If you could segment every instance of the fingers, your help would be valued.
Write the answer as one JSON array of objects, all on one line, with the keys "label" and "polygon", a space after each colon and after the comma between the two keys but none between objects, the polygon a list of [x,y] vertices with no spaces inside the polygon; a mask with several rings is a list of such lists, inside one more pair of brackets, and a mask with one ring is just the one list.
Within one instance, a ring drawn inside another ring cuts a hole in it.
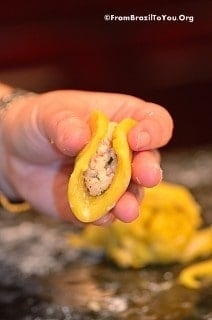
[{"label": "fingers", "polygon": [[51,114],[43,119],[43,126],[46,135],[50,142],[56,146],[64,155],[73,156],[77,155],[81,149],[85,146],[85,144],[89,141],[91,134],[89,126],[86,122],[82,120],[75,114],[68,110],[58,112]]},{"label": "fingers", "polygon": [[158,148],[164,145],[168,142],[172,135],[173,127],[173,122],[171,117],[165,108],[156,105],[151,103],[147,103],[144,108],[142,116],[143,117],[138,123],[130,132],[128,136],[128,140],[132,150],[136,151],[140,151],[153,149]]},{"label": "fingers", "polygon": [[[129,144],[133,151],[138,151],[159,148],[168,142],[171,137],[173,128],[173,122],[167,110],[160,106],[152,103],[148,103],[138,98],[127,95],[107,93],[79,91],[74,91],[69,90],[49,93],[41,97],[42,101],[50,112],[46,113],[42,120],[44,121],[43,127],[46,131],[49,138],[58,145],[59,150],[68,155],[74,155],[89,141],[90,133],[86,124],[92,110],[101,110],[107,114],[112,121],[119,121],[124,118],[129,117],[136,119],[138,123],[130,132],[128,136]],[[42,114],[44,109],[47,109],[42,107]]]},{"label": "fingers", "polygon": [[94,225],[99,226],[103,226],[105,227],[111,225],[115,220],[115,216],[111,213],[113,212],[109,212],[109,213],[97,220],[93,223]]},{"label": "fingers", "polygon": [[[108,115],[111,120],[119,122],[121,120],[128,117],[134,118],[138,123],[130,132],[128,136],[129,144],[133,151],[139,151],[159,148],[167,143],[171,139],[173,128],[173,121],[168,111],[159,105],[147,102],[138,98],[132,96],[121,94],[94,93],[89,95],[87,101],[90,109],[95,106],[96,109],[100,109]],[[86,94],[82,92],[82,96]]]},{"label": "fingers", "polygon": [[[70,156],[76,156],[78,153],[90,139],[91,135],[88,123],[92,110],[97,109],[101,110],[107,114],[111,120],[118,121],[124,118],[129,117],[136,119],[139,123],[129,132],[128,139],[131,149],[136,153],[133,160],[132,167],[132,178],[134,182],[142,186],[151,187],[158,184],[162,178],[162,172],[159,165],[159,155],[154,151],[149,151],[160,147],[167,143],[171,137],[173,128],[173,122],[168,112],[163,108],[157,105],[143,101],[137,98],[124,95],[109,94],[103,93],[73,92],[67,91],[47,95],[49,105],[48,112],[40,111],[41,116],[40,126],[46,137],[52,143],[64,154]],[[127,222],[133,221],[138,216],[139,210],[139,205],[136,193],[138,189],[132,190],[133,186],[131,185],[131,190],[128,191],[121,197],[112,211],[104,217],[94,223],[100,225],[108,225],[116,218],[122,221]],[[57,95],[63,95],[59,98],[55,107],[55,103]]]},{"label": "fingers", "polygon": [[121,197],[112,211],[107,214],[103,217],[94,222],[93,224],[99,226],[108,226],[112,224],[115,220],[116,219],[118,219],[123,222],[127,223],[131,222],[137,218],[139,214],[139,207],[138,202],[136,198],[132,193],[128,192]]},{"label": "fingers", "polygon": [[146,151],[137,153],[134,157],[132,165],[132,182],[131,182],[127,192],[119,199],[112,211],[107,214],[93,223],[94,224],[100,226],[108,226],[113,223],[115,219],[119,219],[121,221],[126,223],[134,221],[138,217],[139,213],[139,206],[142,200],[143,196],[143,188],[140,186],[148,187],[152,187],[156,185],[161,181],[162,177],[162,171],[159,164],[160,158],[160,154],[156,151]]},{"label": "fingers", "polygon": [[137,218],[139,214],[139,204],[140,204],[143,197],[143,188],[132,182],[131,182],[127,192],[123,194],[123,195],[116,204],[112,211],[111,211],[107,214],[93,223],[96,225],[101,226],[108,226],[112,223],[117,219],[118,219],[123,222],[127,223],[131,222]]},{"label": "fingers", "polygon": [[67,118],[62,119],[58,121],[55,127],[50,127],[50,134],[51,138],[55,143],[58,148],[62,153],[70,156],[74,156],[78,154],[79,152],[85,145],[89,141],[90,137],[90,130],[87,124],[79,119],[79,118],[71,116],[67,116]]},{"label": "fingers", "polygon": [[152,187],[156,185],[161,181],[162,177],[162,171],[159,164],[160,160],[160,155],[156,150],[154,151],[146,151],[137,153],[134,157],[132,165],[132,180],[135,182],[131,182],[127,192],[120,198],[113,210],[102,218],[95,222],[96,225],[107,226],[111,224],[114,220],[116,218],[123,222],[128,223],[134,221],[138,217],[139,213],[139,206],[143,197],[143,188],[140,186],[148,187]]},{"label": "fingers", "polygon": [[162,171],[159,164],[160,158],[159,154],[156,150],[154,151],[145,151],[137,153],[134,157],[132,164],[132,180],[136,183],[142,186],[147,187],[152,187],[158,184],[162,179]]},{"label": "fingers", "polygon": [[113,213],[115,217],[124,222],[130,222],[134,220],[138,217],[139,213],[139,205],[138,201],[133,193],[129,192],[126,192],[119,200],[113,210]]}]

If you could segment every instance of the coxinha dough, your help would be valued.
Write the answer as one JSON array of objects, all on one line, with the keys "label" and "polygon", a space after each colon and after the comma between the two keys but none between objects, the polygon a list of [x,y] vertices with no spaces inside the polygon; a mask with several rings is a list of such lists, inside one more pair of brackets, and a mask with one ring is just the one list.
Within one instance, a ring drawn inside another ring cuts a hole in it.
[{"label": "coxinha dough", "polygon": [[[93,250],[103,250],[106,256],[116,264],[119,268],[141,268],[151,264],[161,264],[180,263],[186,267],[179,276],[180,283],[190,288],[197,288],[212,280],[212,226],[203,227],[204,223],[201,213],[202,209],[190,191],[184,186],[165,182],[161,182],[158,186],[146,189],[144,198],[140,206],[141,213],[135,221],[127,224],[117,220],[113,224],[106,228],[102,228],[92,225],[87,226],[79,233],[69,235],[69,241],[72,246],[79,248],[87,248]],[[191,266],[191,262],[200,260],[211,257],[208,261],[204,261]]]},{"label": "coxinha dough", "polygon": [[131,163],[132,153],[128,144],[127,137],[128,132],[136,123],[134,119],[127,118],[118,123],[110,122],[106,115],[99,111],[96,111],[92,114],[90,123],[92,134],[91,140],[79,154],[76,159],[74,169],[69,179],[68,192],[68,198],[71,209],[75,216],[82,222],[92,222],[102,217],[113,208],[118,200],[126,190],[129,184],[131,177]]}]

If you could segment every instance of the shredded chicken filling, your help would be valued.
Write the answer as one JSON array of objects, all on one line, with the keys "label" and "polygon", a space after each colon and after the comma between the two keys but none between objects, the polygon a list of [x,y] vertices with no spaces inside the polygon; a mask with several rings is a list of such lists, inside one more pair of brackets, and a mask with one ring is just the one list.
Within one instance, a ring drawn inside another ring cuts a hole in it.
[{"label": "shredded chicken filling", "polygon": [[85,185],[91,196],[96,196],[100,195],[108,189],[111,184],[114,177],[117,165],[117,157],[112,147],[112,143],[111,143],[113,131],[115,127],[115,123],[111,122],[109,125],[108,131],[104,139],[102,140],[97,149],[95,155],[91,158],[88,169],[84,173],[84,177]]}]

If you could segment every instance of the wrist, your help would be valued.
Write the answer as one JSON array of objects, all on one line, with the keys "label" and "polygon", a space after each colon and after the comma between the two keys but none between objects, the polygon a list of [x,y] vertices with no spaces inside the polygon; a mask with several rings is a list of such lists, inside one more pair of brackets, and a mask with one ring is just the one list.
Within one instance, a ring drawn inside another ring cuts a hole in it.
[{"label": "wrist", "polygon": [[[6,119],[11,117],[10,115],[14,116],[20,107],[21,103],[21,98],[27,95],[32,95],[32,93],[19,89],[15,89],[6,85],[0,83],[0,191],[7,197],[13,201],[19,201],[20,197],[12,182],[10,163],[10,152],[7,147],[5,136],[9,140],[13,129],[8,123],[11,122]],[[11,108],[13,110],[10,112]]]},{"label": "wrist", "polygon": [[2,193],[8,198],[15,201],[20,198],[18,194],[18,193],[13,186],[12,182],[10,178],[10,166],[9,162],[8,155],[4,141],[2,136],[1,123],[0,126],[0,193]]}]

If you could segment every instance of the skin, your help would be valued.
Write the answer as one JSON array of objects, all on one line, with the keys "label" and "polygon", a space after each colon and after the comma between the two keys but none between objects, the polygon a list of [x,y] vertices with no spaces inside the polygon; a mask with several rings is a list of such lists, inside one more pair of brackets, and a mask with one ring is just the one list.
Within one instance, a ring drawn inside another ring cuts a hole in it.
[{"label": "skin", "polygon": [[[106,113],[112,121],[117,121],[130,116],[139,122],[130,132],[128,138],[129,144],[134,153],[132,168],[132,181],[127,191],[119,200],[113,210],[104,217],[94,223],[98,225],[108,225],[116,218],[126,222],[133,221],[138,215],[138,202],[142,197],[142,186],[151,187],[157,185],[162,180],[162,172],[159,164],[160,160],[159,154],[156,149],[166,144],[172,136],[173,122],[167,110],[160,106],[152,103],[148,103],[135,97],[121,94],[90,92],[82,91],[62,90],[18,98],[6,109],[2,112],[0,126],[1,161],[0,168],[0,189],[11,199],[26,199],[37,211],[78,224],[78,222],[70,210],[67,200],[67,186],[69,177],[72,171],[75,157],[90,139],[91,134],[88,122],[92,111],[98,109]],[[4,87],[4,93],[9,92],[12,88]]]}]

